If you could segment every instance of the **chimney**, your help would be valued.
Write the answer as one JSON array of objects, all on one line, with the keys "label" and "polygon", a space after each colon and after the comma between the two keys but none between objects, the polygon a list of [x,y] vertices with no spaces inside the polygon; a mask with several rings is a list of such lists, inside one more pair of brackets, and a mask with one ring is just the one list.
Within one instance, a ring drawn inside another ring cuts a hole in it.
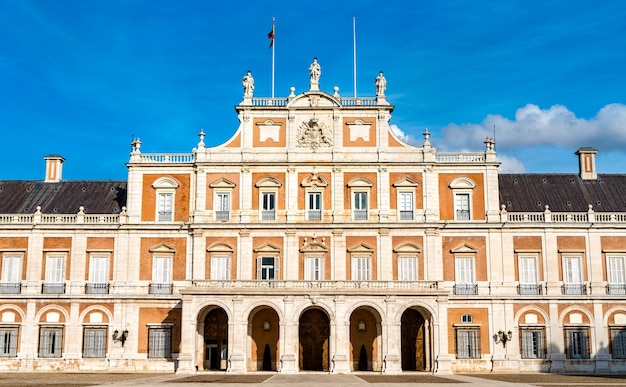
[{"label": "chimney", "polygon": [[595,155],[598,151],[591,147],[582,147],[574,153],[579,156],[579,176],[584,180],[597,180],[597,172],[596,168]]},{"label": "chimney", "polygon": [[61,181],[62,175],[62,165],[65,160],[62,156],[58,155],[48,155],[43,158],[46,160],[46,171],[45,178],[44,182],[51,183],[56,183]]}]

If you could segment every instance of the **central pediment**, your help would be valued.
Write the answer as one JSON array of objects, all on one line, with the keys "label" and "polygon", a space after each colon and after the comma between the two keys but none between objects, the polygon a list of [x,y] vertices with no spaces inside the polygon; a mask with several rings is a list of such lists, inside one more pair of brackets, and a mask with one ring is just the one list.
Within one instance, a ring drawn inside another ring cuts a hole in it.
[{"label": "central pediment", "polygon": [[308,91],[298,95],[294,99],[289,101],[286,107],[293,108],[300,108],[323,107],[341,107],[339,99],[327,93],[319,91]]}]

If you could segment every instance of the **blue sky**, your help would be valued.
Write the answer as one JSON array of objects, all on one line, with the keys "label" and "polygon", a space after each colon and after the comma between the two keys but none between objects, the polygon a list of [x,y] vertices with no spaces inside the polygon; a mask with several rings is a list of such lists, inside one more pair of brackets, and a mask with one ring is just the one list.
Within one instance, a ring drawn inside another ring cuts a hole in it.
[{"label": "blue sky", "polygon": [[126,179],[131,139],[141,137],[143,153],[190,153],[197,143],[200,128],[207,132],[206,145],[217,145],[231,137],[239,125],[233,106],[242,101],[241,79],[249,69],[255,77],[255,97],[271,96],[271,52],[267,36],[274,16],[276,21],[275,97],[287,97],[291,85],[299,93],[308,90],[308,66],[315,56],[322,66],[321,89],[331,93],[336,85],[343,96],[354,94],[352,17],[356,17],[357,43],[357,95],[374,96],[374,78],[381,69],[387,78],[387,98],[395,107],[390,124],[408,141],[420,145],[425,127],[432,133],[431,143],[440,151],[484,151],[483,140],[496,129],[496,149],[504,172],[577,172],[576,150],[583,145],[598,148],[597,164],[599,173],[626,173],[626,1],[551,1],[525,0],[517,1],[405,0],[386,2],[365,0],[300,2],[290,1],[219,2],[202,0],[1,0],[0,5],[0,126],[3,140],[0,179],[44,179],[44,155],[57,153],[65,157],[64,180]]}]

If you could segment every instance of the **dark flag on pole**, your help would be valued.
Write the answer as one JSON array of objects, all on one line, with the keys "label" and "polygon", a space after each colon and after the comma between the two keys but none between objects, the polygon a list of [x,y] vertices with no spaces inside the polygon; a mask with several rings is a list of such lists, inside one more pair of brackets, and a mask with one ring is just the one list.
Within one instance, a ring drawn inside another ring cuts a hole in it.
[{"label": "dark flag on pole", "polygon": [[270,49],[273,45],[275,36],[275,32],[274,19],[272,22],[272,26],[271,30],[267,35],[270,40],[270,44],[269,47]]}]

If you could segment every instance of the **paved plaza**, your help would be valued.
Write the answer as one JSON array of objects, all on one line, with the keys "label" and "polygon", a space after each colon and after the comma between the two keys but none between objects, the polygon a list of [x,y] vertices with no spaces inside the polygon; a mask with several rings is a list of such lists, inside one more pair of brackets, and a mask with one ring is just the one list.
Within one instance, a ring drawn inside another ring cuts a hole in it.
[{"label": "paved plaza", "polygon": [[626,386],[626,375],[576,375],[527,373],[513,374],[488,373],[484,374],[452,375],[435,375],[427,373],[404,373],[400,375],[382,375],[374,373],[368,373],[345,375],[333,375],[322,373],[308,373],[293,375],[270,373],[258,373],[241,375],[218,373],[204,373],[192,375],[171,374],[123,373],[0,373],[0,385],[8,387],[71,387],[104,386],[126,387],[135,386],[188,387],[204,385],[224,385],[230,387],[249,387],[261,385],[265,387],[306,386],[364,386],[380,387],[391,386],[395,387],[414,386],[458,387],[469,386],[514,386],[519,387],[528,386],[551,387],[566,386],[570,387],[597,386],[607,387],[614,386]]}]

